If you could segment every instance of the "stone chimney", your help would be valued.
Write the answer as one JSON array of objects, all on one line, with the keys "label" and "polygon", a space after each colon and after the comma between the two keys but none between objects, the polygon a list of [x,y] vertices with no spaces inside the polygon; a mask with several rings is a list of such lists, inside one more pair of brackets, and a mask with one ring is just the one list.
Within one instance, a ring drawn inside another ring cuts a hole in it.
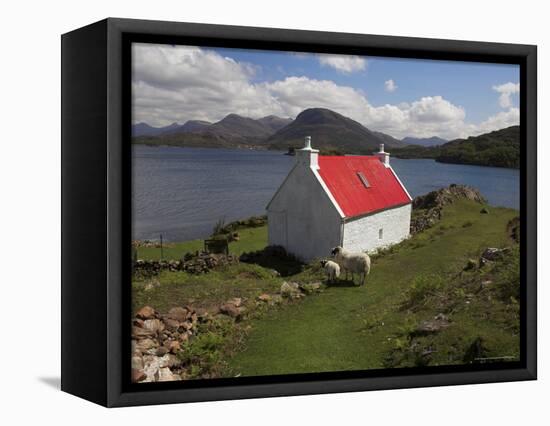
[{"label": "stone chimney", "polygon": [[311,148],[311,137],[306,135],[304,147],[295,151],[298,163],[314,169],[318,169],[318,157],[319,151]]},{"label": "stone chimney", "polygon": [[384,165],[385,167],[389,167],[390,165],[390,154],[384,151],[384,145],[383,143],[379,145],[379,151],[375,153],[375,154]]}]

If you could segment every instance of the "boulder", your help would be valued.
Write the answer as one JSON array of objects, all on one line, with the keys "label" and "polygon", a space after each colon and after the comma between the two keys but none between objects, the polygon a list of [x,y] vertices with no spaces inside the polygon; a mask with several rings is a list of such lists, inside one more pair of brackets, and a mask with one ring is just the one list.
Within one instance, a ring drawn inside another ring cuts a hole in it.
[{"label": "boulder", "polygon": [[189,312],[186,308],[180,307],[173,307],[175,308],[171,308],[165,318],[169,318],[177,321],[182,322],[186,321]]},{"label": "boulder", "polygon": [[141,340],[142,339],[146,339],[152,337],[155,333],[149,329],[133,326],[132,329],[132,337],[135,339]]},{"label": "boulder", "polygon": [[140,382],[147,378],[147,377],[143,370],[139,369],[132,368],[132,382],[137,383],[135,382]]},{"label": "boulder", "polygon": [[143,371],[147,378],[143,381],[152,382],[158,381],[159,377],[159,373],[160,365],[159,358],[155,356],[149,356],[144,358],[145,365]]},{"label": "boulder", "polygon": [[156,334],[164,330],[165,326],[163,322],[161,320],[157,319],[149,319],[144,321],[144,329],[146,329]]},{"label": "boulder", "polygon": [[304,293],[308,294],[311,294],[317,292],[319,292],[321,288],[321,283],[318,282],[302,284],[301,283],[300,288]]},{"label": "boulder", "polygon": [[503,259],[505,254],[509,251],[507,248],[502,249],[489,247],[489,248],[485,249],[481,256],[483,259],[491,261],[495,261]]},{"label": "boulder", "polygon": [[158,381],[161,382],[172,381],[179,380],[179,376],[173,374],[170,369],[166,367],[167,368],[163,368],[159,369],[158,374]]},{"label": "boulder", "polygon": [[135,346],[136,351],[142,352],[142,353],[146,352],[151,349],[158,347],[158,343],[155,340],[147,338],[148,339],[143,339],[138,341]]},{"label": "boulder", "polygon": [[156,353],[157,356],[161,357],[168,353],[168,349],[164,346],[161,346],[157,348]]},{"label": "boulder", "polygon": [[271,300],[272,296],[266,293],[263,293],[257,297],[258,300],[262,302],[266,302],[266,303],[270,301]]},{"label": "boulder", "polygon": [[167,367],[171,368],[179,366],[181,363],[180,359],[175,355],[170,353],[168,353],[159,358],[159,366],[162,368]]},{"label": "boulder", "polygon": [[286,281],[281,285],[280,292],[283,297],[292,298],[298,298],[302,296],[300,289],[298,284],[294,282],[286,282]]},{"label": "boulder", "polygon": [[220,306],[220,312],[225,315],[229,316],[236,319],[240,319],[241,316],[244,309],[245,308],[235,306],[233,303],[225,303]]},{"label": "boulder", "polygon": [[179,341],[170,341],[169,343],[168,341],[167,347],[170,353],[176,354],[181,349],[181,345]]},{"label": "boulder", "polygon": [[423,321],[417,326],[416,330],[416,334],[427,334],[436,333],[446,328],[450,325],[448,317],[443,314],[438,314],[432,319]]},{"label": "boulder", "polygon": [[149,306],[144,306],[146,307],[143,307],[137,312],[136,317],[140,319],[146,320],[147,319],[152,319],[156,317],[156,312],[153,308]]},{"label": "boulder", "polygon": [[141,370],[145,367],[144,366],[143,360],[141,356],[132,356],[132,368],[137,370]]},{"label": "boulder", "polygon": [[177,331],[181,324],[180,322],[174,319],[170,318],[165,318],[164,321],[165,326],[167,330],[172,331]]}]

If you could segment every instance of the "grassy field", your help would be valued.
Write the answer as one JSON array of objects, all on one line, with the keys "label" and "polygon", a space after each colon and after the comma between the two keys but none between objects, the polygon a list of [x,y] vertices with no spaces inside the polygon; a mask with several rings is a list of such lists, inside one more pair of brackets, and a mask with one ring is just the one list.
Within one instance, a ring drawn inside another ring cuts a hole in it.
[{"label": "grassy field", "polygon": [[[224,329],[225,342],[221,339],[216,340],[216,374],[224,376],[243,376],[332,371],[425,365],[457,364],[481,357],[508,357],[515,360],[519,355],[518,313],[517,292],[519,284],[517,250],[513,249],[506,260],[495,265],[464,270],[470,258],[476,260],[485,248],[518,246],[508,236],[505,225],[518,214],[515,210],[489,207],[489,214],[480,214],[481,204],[462,200],[444,208],[442,220],[435,226],[373,258],[372,270],[365,287],[357,287],[343,280],[320,293],[291,304],[281,304],[246,317],[237,325],[239,333],[229,333]],[[133,284],[133,300],[134,310],[147,304],[164,313],[173,306],[191,305],[209,309],[233,297],[239,297],[253,302],[260,293],[276,293],[284,280],[305,283],[324,279],[318,265],[305,266],[298,274],[279,278],[270,267],[241,263],[224,267],[203,275],[194,275],[183,272],[164,272],[153,278],[136,280]],[[240,240],[230,244],[230,252],[236,254],[261,249],[267,244],[267,227],[239,230]],[[202,248],[202,240],[179,243],[164,250],[164,259],[180,259],[185,252]],[[418,324],[442,313],[449,322],[449,326],[437,333],[418,333]],[[160,248],[139,248],[139,258],[156,259],[160,258]],[[239,342],[226,342],[237,337]]]},{"label": "grassy field", "polygon": [[[374,261],[366,287],[356,287],[344,282],[295,306],[288,306],[273,312],[254,322],[245,349],[230,360],[228,374],[241,376],[333,371],[421,365],[453,364],[465,362],[466,352],[477,345],[479,354],[486,357],[510,357],[515,360],[519,355],[519,337],[517,327],[517,302],[495,298],[496,290],[489,289],[482,294],[476,293],[485,273],[490,275],[497,282],[499,271],[482,272],[478,271],[462,272],[469,258],[477,258],[484,248],[510,246],[506,231],[506,223],[518,213],[509,209],[490,208],[490,214],[480,214],[480,204],[461,201],[445,208],[443,218],[437,226],[415,236]],[[450,319],[450,326],[441,332],[426,336],[415,336],[415,328],[420,321],[430,319],[442,312]],[[292,279],[308,280],[312,270],[307,270]],[[410,308],[403,308],[412,297],[413,303]],[[417,295],[413,292],[420,287]]]},{"label": "grassy field", "polygon": [[[243,229],[239,230],[239,241],[234,241],[229,244],[229,248],[230,254],[240,255],[242,253],[248,251],[254,251],[259,250],[265,247],[267,242],[267,226]],[[180,260],[185,253],[204,249],[204,240],[198,239],[184,242],[170,243],[166,243],[162,250],[163,260]],[[148,260],[161,260],[161,249],[158,247],[140,247],[138,250],[138,258]]]}]

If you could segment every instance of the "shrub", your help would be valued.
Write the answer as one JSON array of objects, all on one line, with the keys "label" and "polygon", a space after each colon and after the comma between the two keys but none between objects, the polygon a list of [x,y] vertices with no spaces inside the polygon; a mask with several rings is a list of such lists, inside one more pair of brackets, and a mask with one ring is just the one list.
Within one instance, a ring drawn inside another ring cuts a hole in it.
[{"label": "shrub", "polygon": [[443,279],[440,275],[432,274],[430,275],[420,275],[414,278],[408,290],[406,291],[404,299],[401,305],[401,309],[411,309],[415,310],[420,308],[430,297],[434,296],[439,289],[443,286]]}]

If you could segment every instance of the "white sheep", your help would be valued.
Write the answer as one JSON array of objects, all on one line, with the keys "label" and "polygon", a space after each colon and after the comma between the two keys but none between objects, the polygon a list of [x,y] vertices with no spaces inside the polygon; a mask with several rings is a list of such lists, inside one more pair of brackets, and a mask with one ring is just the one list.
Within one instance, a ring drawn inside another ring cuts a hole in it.
[{"label": "white sheep", "polygon": [[321,260],[320,263],[323,268],[324,269],[327,276],[328,281],[330,282],[334,282],[340,275],[340,266],[335,262],[328,260]]},{"label": "white sheep", "polygon": [[365,284],[366,276],[370,273],[371,262],[370,257],[365,253],[354,253],[350,252],[339,246],[334,248],[333,248],[331,252],[338,264],[346,271],[346,280],[347,278],[348,271],[352,273],[352,282],[354,279],[353,273],[360,273],[360,279],[362,274],[361,286]]}]

